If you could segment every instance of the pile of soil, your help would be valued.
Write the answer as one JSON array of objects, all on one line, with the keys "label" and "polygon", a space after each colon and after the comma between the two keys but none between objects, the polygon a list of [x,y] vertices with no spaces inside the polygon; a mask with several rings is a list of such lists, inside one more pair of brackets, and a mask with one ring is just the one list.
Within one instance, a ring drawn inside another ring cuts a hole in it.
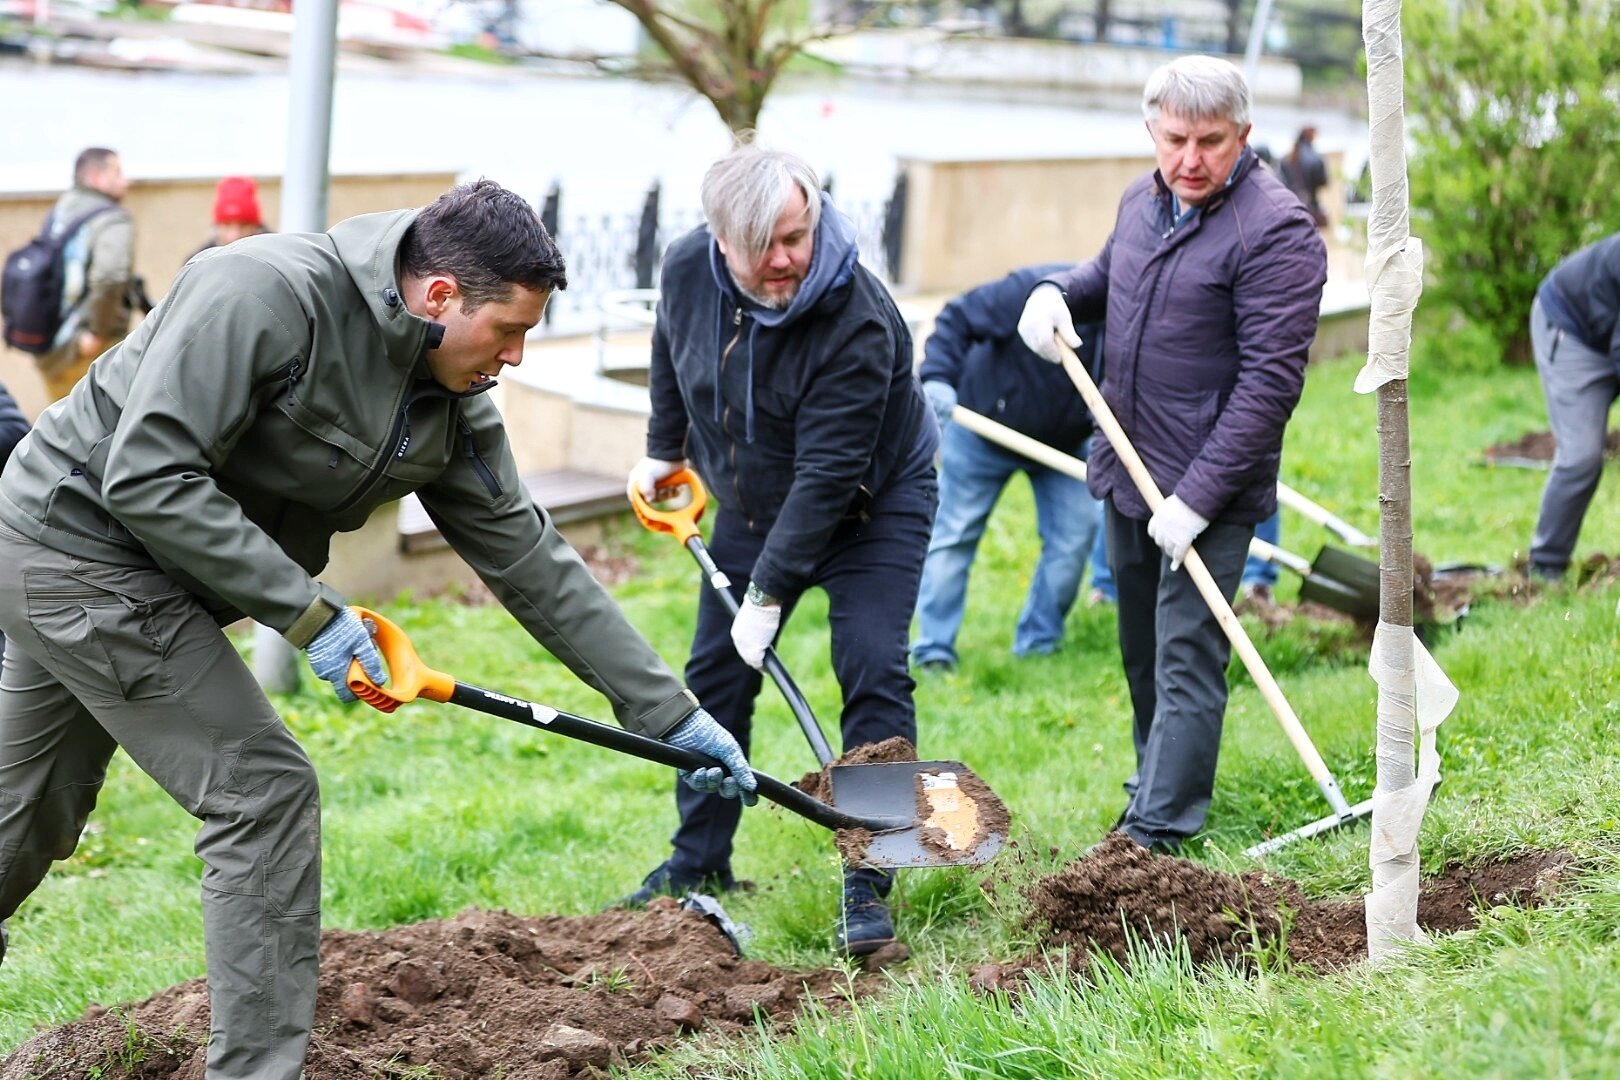
[{"label": "pile of soil", "polygon": [[[1556,439],[1550,431],[1530,432],[1515,440],[1495,444],[1485,449],[1483,456],[1488,463],[1504,466],[1543,469],[1550,468],[1556,448]],[[1604,457],[1610,459],[1620,458],[1620,430],[1608,432],[1605,440]]]},{"label": "pile of soil", "polygon": [[[1274,951],[1280,944],[1292,962],[1326,971],[1366,958],[1365,904],[1361,899],[1324,901],[1308,900],[1295,882],[1260,870],[1232,876],[1184,859],[1151,853],[1122,833],[1112,833],[1089,854],[1036,881],[1028,890],[1031,927],[1037,931],[1042,955],[1066,949],[1070,969],[1083,973],[1096,949],[1128,965],[1131,941],[1180,939],[1195,963],[1222,961],[1244,967],[1259,953]],[[1501,862],[1471,868],[1453,864],[1421,887],[1417,921],[1427,932],[1448,933],[1474,926],[1479,906],[1539,906],[1554,894],[1572,867],[1567,853],[1536,851]],[[1037,954],[1006,965],[987,965],[974,971],[974,984],[990,988],[1013,985],[1024,972],[1050,963],[1050,957]]]},{"label": "pile of soil", "polygon": [[[456,917],[378,932],[324,932],[315,1033],[306,1063],[307,1080],[376,1080],[431,1075],[453,1080],[481,1080],[498,1073],[508,1080],[555,1080],[598,1076],[698,1033],[735,1033],[754,1025],[756,1016],[772,1024],[788,1020],[812,999],[831,1007],[884,984],[831,969],[792,971],[738,957],[724,933],[704,917],[663,898],[642,911],[612,911],[588,917],[526,917],[499,911],[466,910]],[[0,1063],[0,1080],[45,1076],[59,1080],[202,1080],[210,1016],[205,984],[197,979],[114,1011],[95,1006],[76,1022],[35,1036]]]},{"label": "pile of soil", "polygon": [[[1447,626],[1467,615],[1476,596],[1485,592],[1526,599],[1534,593],[1512,575],[1504,575],[1485,567],[1438,568],[1422,554],[1413,554],[1413,619],[1418,626]],[[1306,601],[1291,604],[1277,601],[1272,595],[1252,592],[1240,597],[1233,606],[1236,613],[1254,615],[1271,633],[1296,619],[1325,623],[1350,624],[1356,626],[1360,643],[1370,644],[1377,620],[1359,619],[1318,602]],[[1488,579],[1491,583],[1490,589],[1484,588]]]}]

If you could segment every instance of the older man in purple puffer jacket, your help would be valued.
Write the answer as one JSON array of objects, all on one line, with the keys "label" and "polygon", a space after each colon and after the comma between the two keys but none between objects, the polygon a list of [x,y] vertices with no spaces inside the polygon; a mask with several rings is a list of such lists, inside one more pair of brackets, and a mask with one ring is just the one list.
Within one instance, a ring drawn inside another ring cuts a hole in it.
[{"label": "older man in purple puffer jacket", "polygon": [[1242,74],[1226,60],[1186,55],[1156,70],[1144,90],[1144,111],[1159,167],[1130,186],[1120,202],[1114,231],[1098,257],[1044,281],[1032,291],[1018,329],[1031,348],[1056,361],[1054,334],[1077,346],[1074,321],[1105,320],[1103,394],[1167,500],[1152,514],[1111,447],[1099,438],[1091,455],[1089,486],[1104,504],[1111,562],[1119,593],[1119,639],[1134,710],[1137,772],[1125,785],[1130,800],[1117,825],[1141,845],[1172,851],[1204,825],[1212,792],[1225,704],[1229,643],[1180,563],[1193,543],[1225,595],[1235,594],[1254,526],[1273,513],[1283,431],[1300,395],[1326,277],[1326,251],[1309,213],[1248,147],[1250,96]]}]

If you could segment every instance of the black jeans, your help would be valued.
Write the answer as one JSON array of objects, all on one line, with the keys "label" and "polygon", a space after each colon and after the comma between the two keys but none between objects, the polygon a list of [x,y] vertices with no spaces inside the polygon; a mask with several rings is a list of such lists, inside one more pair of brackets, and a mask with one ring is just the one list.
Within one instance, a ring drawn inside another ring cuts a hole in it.
[{"label": "black jeans", "polygon": [[[899,735],[915,743],[914,683],[908,667],[908,635],[937,502],[937,484],[932,468],[894,481],[870,505],[866,521],[846,521],[834,533],[811,578],[828,596],[832,664],[844,697],[840,723],[844,751]],[[703,706],[749,751],[752,714],[763,676],[740,660],[730,637],[732,618],[713,588],[702,585],[697,627],[684,678]],[[671,870],[683,879],[730,872],[733,836],[743,809],[737,800],[701,793],[677,782],[675,795],[681,822],[672,838]],[[709,551],[740,602],[765,538],[750,532],[741,518],[723,509],[716,517]],[[784,776],[796,776],[804,769],[781,769]],[[791,604],[784,612],[784,625],[793,613]]]}]

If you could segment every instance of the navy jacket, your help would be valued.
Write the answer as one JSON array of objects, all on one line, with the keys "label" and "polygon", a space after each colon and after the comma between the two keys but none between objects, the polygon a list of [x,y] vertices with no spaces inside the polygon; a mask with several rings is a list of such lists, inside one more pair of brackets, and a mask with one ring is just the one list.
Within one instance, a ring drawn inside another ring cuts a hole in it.
[{"label": "navy jacket", "polygon": [[0,383],[0,468],[9,458],[12,451],[30,429],[30,424],[4,385]]},{"label": "navy jacket", "polygon": [[[1174,493],[1205,519],[1232,524],[1259,523],[1274,511],[1283,432],[1303,387],[1308,350],[1315,336],[1326,275],[1326,248],[1307,210],[1287,188],[1245,149],[1231,182],[1177,227],[1172,220],[1171,193],[1156,170],[1130,185],[1120,202],[1114,231],[1098,257],[1050,279],[1062,288],[1078,321],[1105,317],[1103,396],[1165,496]],[[1120,514],[1143,521],[1152,515],[1106,439],[1093,441],[1088,485],[1098,498],[1111,497]]]},{"label": "navy jacket", "polygon": [[[1018,335],[1017,324],[1030,290],[1043,279],[1068,269],[1072,264],[1055,263],[1019,269],[996,281],[976,287],[951,300],[938,312],[919,372],[920,381],[941,380],[956,389],[958,404],[1076,457],[1093,426],[1088,409],[1064,370],[1031,352]],[[1095,357],[1102,329],[1100,323],[1077,326],[1083,342],[1078,355],[1087,369],[1096,372]]]},{"label": "navy jacket", "polygon": [[1568,256],[1551,271],[1538,291],[1545,313],[1552,322],[1595,351],[1620,361],[1620,233],[1616,233]]},{"label": "navy jacket", "polygon": [[833,532],[848,515],[861,513],[911,455],[930,452],[938,436],[913,370],[913,348],[909,330],[882,283],[858,262],[852,226],[824,195],[810,272],[787,311],[764,310],[738,295],[706,225],[671,244],[664,261],[649,375],[652,407],[646,454],[665,460],[689,458],[714,498],[767,540],[750,576],[769,595],[790,600],[805,590]]}]

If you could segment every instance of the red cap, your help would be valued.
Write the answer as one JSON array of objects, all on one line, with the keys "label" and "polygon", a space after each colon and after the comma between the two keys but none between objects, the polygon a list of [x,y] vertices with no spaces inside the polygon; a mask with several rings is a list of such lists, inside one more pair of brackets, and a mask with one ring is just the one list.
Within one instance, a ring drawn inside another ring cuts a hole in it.
[{"label": "red cap", "polygon": [[263,225],[262,218],[257,196],[257,184],[252,178],[244,176],[229,176],[220,180],[217,185],[213,214],[215,224],[236,224]]}]

